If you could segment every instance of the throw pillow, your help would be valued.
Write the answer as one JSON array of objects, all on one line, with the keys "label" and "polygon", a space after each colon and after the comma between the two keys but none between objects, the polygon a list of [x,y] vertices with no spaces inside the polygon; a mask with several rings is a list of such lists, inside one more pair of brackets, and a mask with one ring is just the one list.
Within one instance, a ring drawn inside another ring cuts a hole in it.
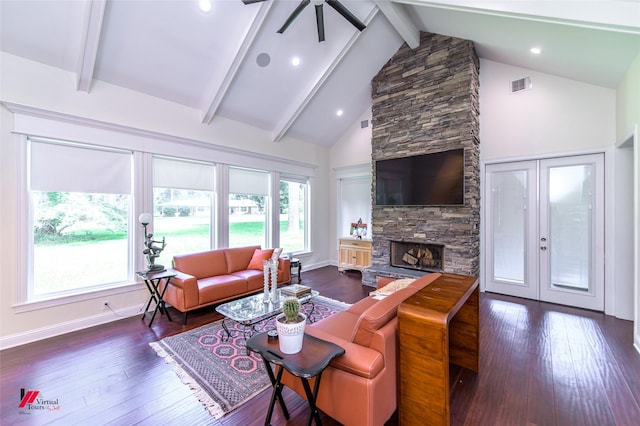
[{"label": "throw pillow", "polygon": [[273,252],[271,256],[271,260],[278,260],[283,250],[282,248],[277,248],[273,249]]},{"label": "throw pillow", "polygon": [[397,291],[407,287],[407,286],[415,281],[415,279],[407,278],[395,280],[389,283],[383,287],[377,290],[369,293],[370,295],[377,299],[381,299]]},{"label": "throw pillow", "polygon": [[259,270],[263,271],[263,261],[270,259],[274,250],[272,249],[256,249],[253,254],[252,258],[248,265],[247,269]]}]

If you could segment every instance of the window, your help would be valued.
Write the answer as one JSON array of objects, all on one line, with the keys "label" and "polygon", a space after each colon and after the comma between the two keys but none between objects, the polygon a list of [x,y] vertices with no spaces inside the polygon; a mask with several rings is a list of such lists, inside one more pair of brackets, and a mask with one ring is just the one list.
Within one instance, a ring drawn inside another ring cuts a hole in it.
[{"label": "window", "polygon": [[28,270],[27,301],[41,300],[117,285],[130,279],[132,259],[130,238],[132,156],[131,152],[93,148],[64,142],[29,138],[30,157],[28,173],[30,178],[30,242],[28,249],[31,254]]},{"label": "window", "polygon": [[166,238],[167,244],[157,261],[158,264],[170,266],[174,255],[209,250],[212,246],[213,200],[215,200],[215,168],[214,164],[183,160],[153,157],[153,185],[154,221],[153,225],[154,239]]},{"label": "window", "polygon": [[229,247],[237,247],[254,245],[267,246],[267,215],[269,203],[269,173],[262,171],[229,167]]},{"label": "window", "polygon": [[280,180],[279,190],[280,194],[279,207],[280,245],[285,253],[298,253],[306,250],[308,246],[307,241],[307,226],[308,220],[307,216],[308,184],[307,179],[302,177],[287,176],[283,175]]}]

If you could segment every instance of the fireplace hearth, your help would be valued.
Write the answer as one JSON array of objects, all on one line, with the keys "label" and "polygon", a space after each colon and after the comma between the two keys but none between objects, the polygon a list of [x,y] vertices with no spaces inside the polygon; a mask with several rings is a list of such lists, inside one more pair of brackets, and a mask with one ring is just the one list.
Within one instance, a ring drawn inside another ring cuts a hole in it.
[{"label": "fireplace hearth", "polygon": [[445,246],[440,244],[406,241],[391,241],[390,258],[390,265],[396,267],[431,272],[440,272],[444,270],[443,262]]}]

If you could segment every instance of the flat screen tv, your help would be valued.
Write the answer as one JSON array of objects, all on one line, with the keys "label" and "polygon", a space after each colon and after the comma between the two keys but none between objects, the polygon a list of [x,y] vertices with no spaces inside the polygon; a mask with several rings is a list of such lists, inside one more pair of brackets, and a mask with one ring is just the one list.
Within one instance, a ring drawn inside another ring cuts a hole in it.
[{"label": "flat screen tv", "polygon": [[431,206],[464,205],[464,148],[452,150],[400,158],[380,160],[375,162],[376,195],[376,205],[403,206]]}]

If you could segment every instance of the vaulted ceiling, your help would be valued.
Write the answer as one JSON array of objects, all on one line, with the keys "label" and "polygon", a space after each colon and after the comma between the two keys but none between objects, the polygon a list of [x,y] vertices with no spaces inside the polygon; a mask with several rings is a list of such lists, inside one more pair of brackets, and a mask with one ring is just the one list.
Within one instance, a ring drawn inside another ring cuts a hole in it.
[{"label": "vaulted ceiling", "polygon": [[[219,115],[271,131],[274,143],[287,135],[330,148],[370,107],[370,80],[404,43],[415,48],[421,31],[441,34],[473,40],[479,57],[609,88],[616,88],[640,50],[640,3],[635,1],[508,1],[340,0],[343,5],[367,26],[361,33],[332,7],[323,7],[325,41],[318,42],[315,7],[323,0],[312,0],[283,33],[277,33],[300,2],[296,0],[268,0],[245,4],[240,0],[213,0],[210,12],[201,11],[198,0],[28,0],[0,0],[0,46],[2,51],[74,73],[78,90],[90,93],[96,79],[200,110],[200,122],[214,126]],[[530,47],[541,47],[541,55],[531,55]],[[293,57],[299,58],[299,66],[292,65]]]}]

